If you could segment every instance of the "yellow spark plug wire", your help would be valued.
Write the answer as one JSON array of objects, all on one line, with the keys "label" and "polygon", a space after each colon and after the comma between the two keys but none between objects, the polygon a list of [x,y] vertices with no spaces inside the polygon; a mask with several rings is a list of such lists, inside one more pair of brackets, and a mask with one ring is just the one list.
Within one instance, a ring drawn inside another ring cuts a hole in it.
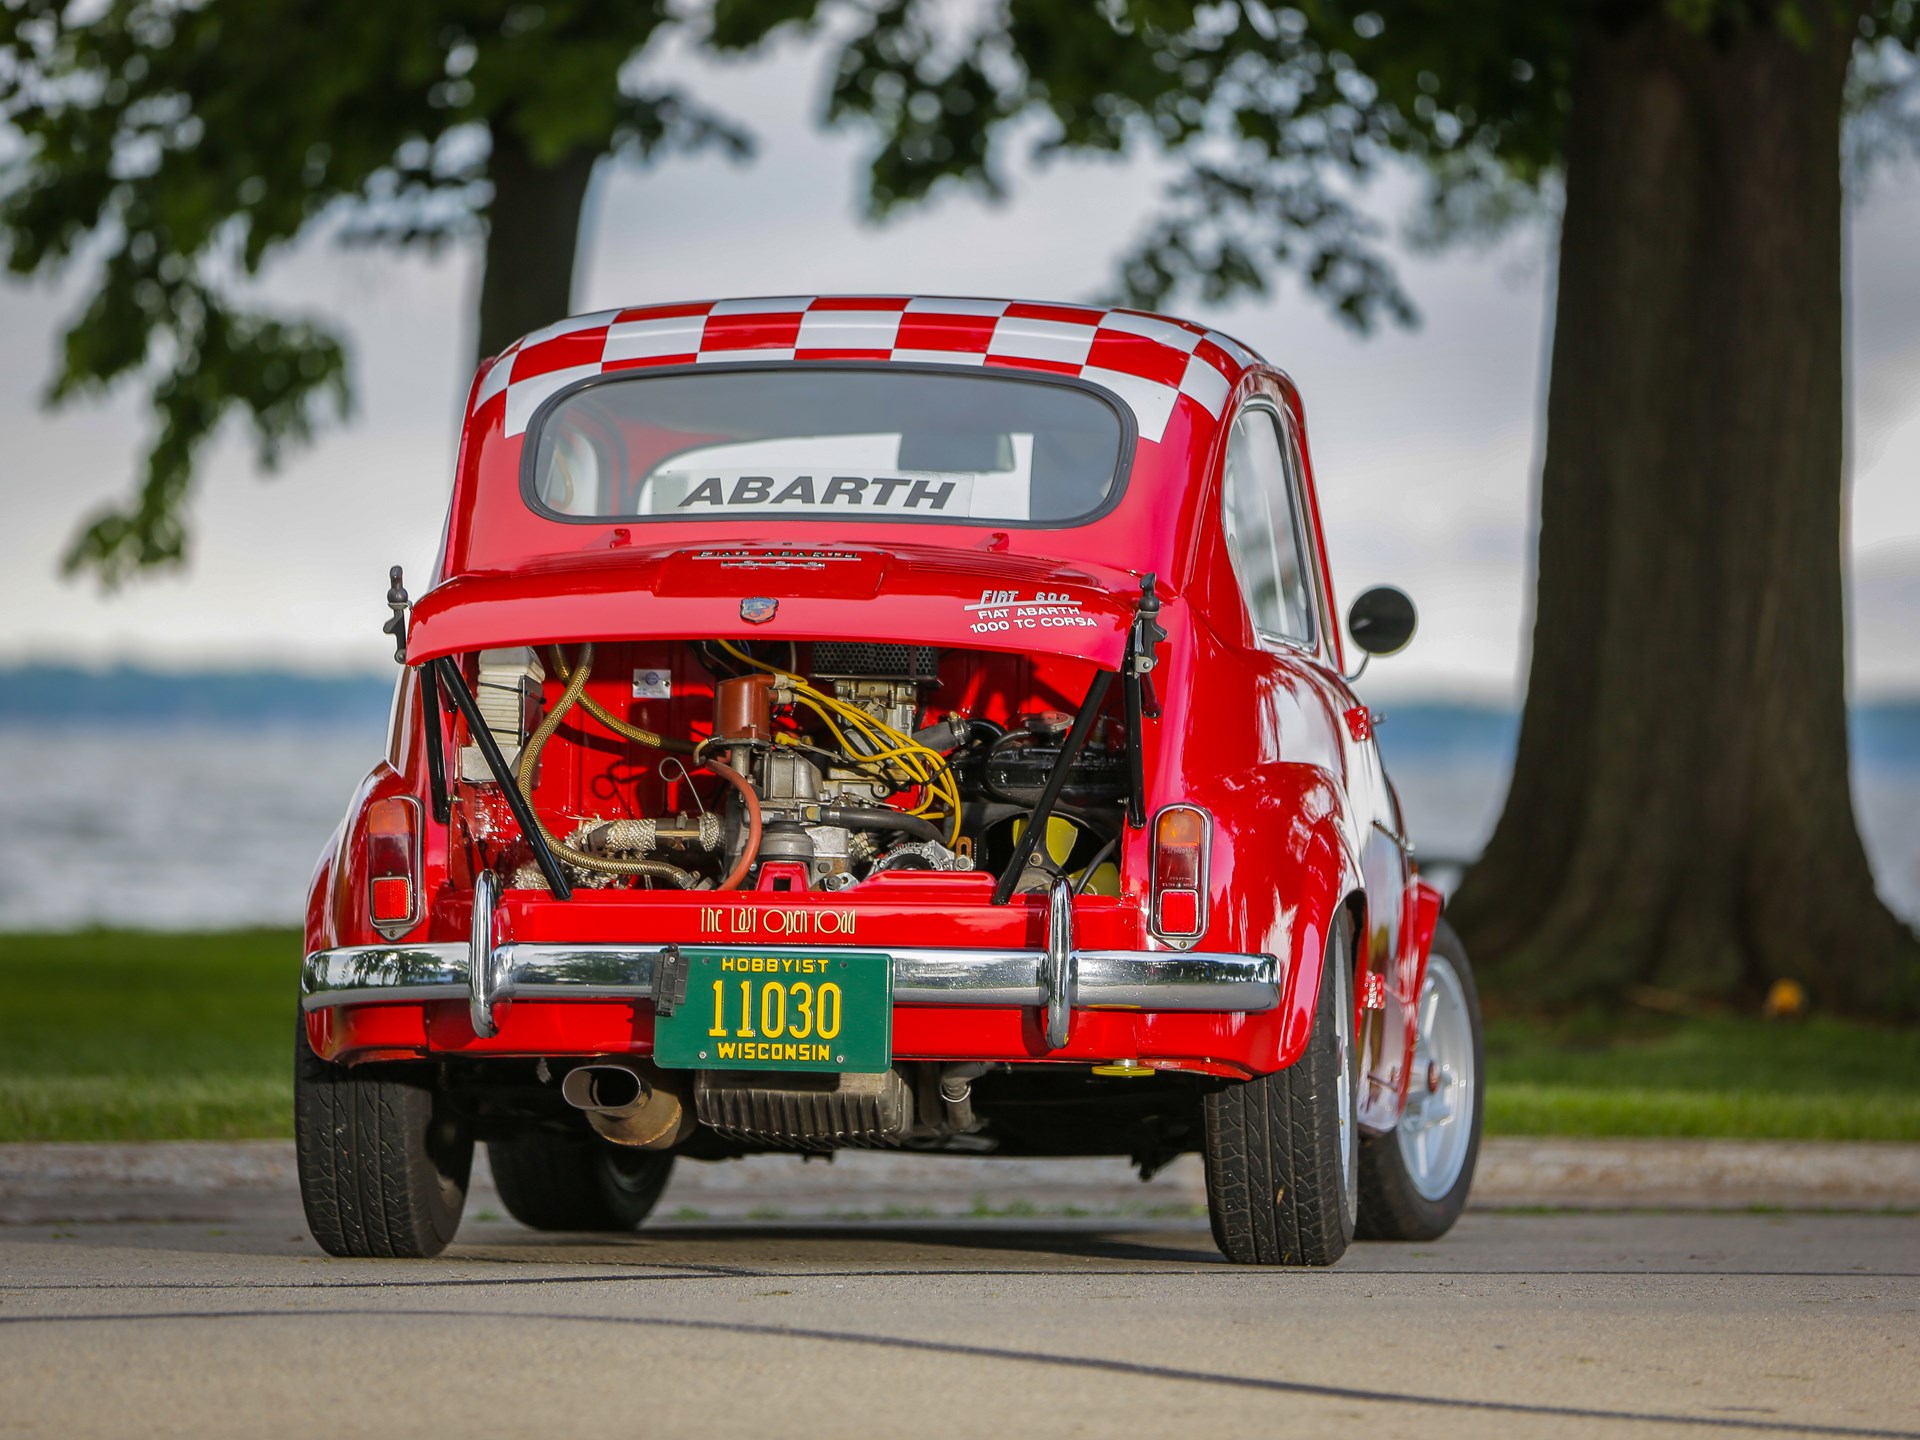
[{"label": "yellow spark plug wire", "polygon": [[[937,802],[945,807],[951,822],[949,844],[958,840],[961,821],[961,796],[947,758],[856,707],[818,689],[794,672],[757,660],[725,640],[715,641],[727,654],[742,663],[788,681],[801,703],[818,715],[846,752],[860,760],[894,764],[923,791],[921,799],[909,813],[922,815]],[[850,742],[835,718],[860,734],[872,749],[866,753]]]}]

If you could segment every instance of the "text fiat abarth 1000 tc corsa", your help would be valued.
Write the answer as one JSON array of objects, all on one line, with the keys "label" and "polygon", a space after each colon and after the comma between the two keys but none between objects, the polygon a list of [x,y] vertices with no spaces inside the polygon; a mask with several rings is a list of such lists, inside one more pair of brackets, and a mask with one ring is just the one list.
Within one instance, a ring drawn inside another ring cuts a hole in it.
[{"label": "text fiat abarth 1000 tc corsa", "polygon": [[[1146,1175],[1186,1152],[1202,1154],[1214,1237],[1240,1263],[1328,1265],[1359,1236],[1432,1239],[1454,1223],[1472,1180],[1481,1116],[1479,1014],[1470,968],[1415,867],[1365,708],[1348,687],[1298,395],[1284,375],[1217,331],[1135,311],[943,298],[808,297],[659,306],[573,318],[528,336],[482,367],[471,390],[441,553],[430,586],[411,603],[396,569],[388,596],[401,671],[387,753],[357,791],[310,887],[296,1066],[298,1173],[312,1233],[334,1255],[431,1256],[454,1236],[479,1140],[509,1212],[542,1230],[605,1231],[640,1224],[676,1162],[863,1146],[974,1156],[1125,1155]],[[1407,597],[1384,586],[1355,601],[1348,630],[1368,655],[1400,649],[1415,626]]]}]

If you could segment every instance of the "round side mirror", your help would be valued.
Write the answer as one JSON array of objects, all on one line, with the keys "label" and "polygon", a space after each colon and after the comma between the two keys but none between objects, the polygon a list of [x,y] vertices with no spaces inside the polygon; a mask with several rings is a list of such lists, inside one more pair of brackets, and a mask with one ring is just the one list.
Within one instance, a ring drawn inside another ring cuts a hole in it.
[{"label": "round side mirror", "polygon": [[1399,652],[1411,642],[1417,628],[1417,613],[1413,603],[1406,593],[1393,586],[1376,586],[1363,592],[1354,601],[1348,613],[1348,627],[1355,644],[1370,656],[1386,656]]}]

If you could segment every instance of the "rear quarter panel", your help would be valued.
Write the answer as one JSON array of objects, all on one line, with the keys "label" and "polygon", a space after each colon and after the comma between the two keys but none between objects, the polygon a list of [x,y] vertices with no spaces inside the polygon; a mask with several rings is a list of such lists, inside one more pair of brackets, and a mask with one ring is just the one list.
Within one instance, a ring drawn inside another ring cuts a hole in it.
[{"label": "rear quarter panel", "polygon": [[[391,733],[389,754],[377,760],[353,792],[343,818],[323,850],[310,883],[305,922],[306,951],[346,945],[365,945],[427,939],[448,884],[450,852],[448,826],[435,822],[427,785],[419,694],[420,672],[409,670],[402,679]],[[404,936],[381,936],[372,926],[367,893],[366,811],[375,800],[399,794],[419,799],[422,825],[421,921]]]},{"label": "rear quarter panel", "polygon": [[1362,887],[1354,822],[1345,792],[1345,768],[1336,725],[1323,690],[1296,659],[1261,647],[1253,633],[1219,526],[1220,450],[1209,464],[1198,514],[1185,626],[1155,681],[1165,709],[1158,729],[1170,751],[1159,763],[1154,806],[1186,798],[1213,814],[1212,922],[1201,949],[1262,951],[1280,956],[1287,970],[1282,1004],[1257,1022],[1268,1029],[1261,1048],[1269,1070],[1293,1064],[1303,1053],[1312,1022],[1326,940],[1346,898]]},{"label": "rear quarter panel", "polygon": [[[1368,726],[1351,722],[1350,712],[1367,715],[1342,678],[1332,590],[1297,397],[1273,376],[1253,376],[1235,401],[1262,394],[1285,410],[1298,445],[1308,515],[1307,538],[1322,579],[1325,603],[1320,645],[1312,651],[1262,640],[1255,634],[1220,524],[1220,479],[1226,433],[1211,466],[1199,518],[1191,586],[1197,666],[1184,690],[1185,785],[1215,799],[1216,853],[1229,863],[1215,878],[1215,897],[1235,938],[1220,941],[1282,954],[1289,968],[1273,1049],[1278,1065],[1292,1064],[1304,1050],[1317,1000],[1326,939],[1344,911],[1354,921],[1356,1031],[1362,1046],[1361,1124],[1384,1130],[1397,1121],[1411,1014],[1412,873],[1392,799]],[[1379,1004],[1364,1009],[1369,988]]]}]

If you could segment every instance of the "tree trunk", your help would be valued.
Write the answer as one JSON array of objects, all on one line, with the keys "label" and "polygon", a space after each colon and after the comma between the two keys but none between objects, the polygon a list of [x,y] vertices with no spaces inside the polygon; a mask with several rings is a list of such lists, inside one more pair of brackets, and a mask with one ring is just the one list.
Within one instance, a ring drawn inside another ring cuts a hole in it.
[{"label": "tree trunk", "polygon": [[571,314],[573,280],[583,206],[598,152],[588,148],[576,149],[550,165],[536,161],[508,117],[491,122],[492,149],[487,170],[495,192],[486,212],[487,230],[480,295],[476,362],[497,353],[516,338]]},{"label": "tree trunk", "polygon": [[1496,833],[1450,911],[1491,991],[1550,1002],[1616,998],[1638,985],[1730,999],[1750,998],[1780,976],[1807,983],[1817,1003],[1860,1013],[1912,1012],[1920,995],[1920,942],[1877,899],[1851,807],[1845,708],[1841,103],[1851,37],[1813,6],[1814,36],[1803,46],[1764,25],[1706,39],[1673,22],[1661,4],[1638,6],[1627,24],[1590,20],[1577,52],[1566,152],[1566,200],[1547,413],[1532,668],[1512,787]]}]

